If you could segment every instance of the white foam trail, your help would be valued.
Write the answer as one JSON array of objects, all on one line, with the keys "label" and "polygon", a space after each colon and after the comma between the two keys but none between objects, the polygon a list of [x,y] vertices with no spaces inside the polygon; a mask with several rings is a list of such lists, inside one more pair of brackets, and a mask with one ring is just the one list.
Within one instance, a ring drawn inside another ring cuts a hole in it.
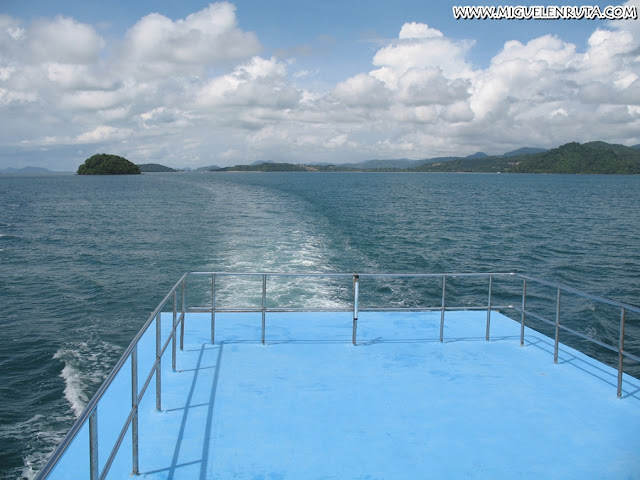
[{"label": "white foam trail", "polygon": [[24,422],[15,424],[10,432],[5,430],[4,433],[10,433],[18,437],[26,437],[32,439],[23,457],[24,467],[14,472],[17,478],[32,480],[35,477],[55,448],[63,439],[72,423],[82,412],[93,394],[108,375],[109,371],[108,366],[114,363],[121,353],[122,349],[116,345],[100,340],[95,341],[91,340],[83,342],[71,342],[61,348],[53,355],[53,359],[60,361],[64,364],[60,374],[64,381],[64,396],[70,407],[66,414],[59,416],[43,415],[39,414]]},{"label": "white foam trail", "polygon": [[83,411],[93,393],[104,380],[109,373],[105,367],[120,355],[122,348],[104,341],[100,341],[96,344],[90,344],[86,342],[71,343],[61,348],[53,355],[53,359],[62,361],[64,365],[60,374],[65,384],[64,395],[70,407],[70,411],[68,415],[60,417],[51,417],[43,415],[37,415],[25,422],[14,425],[16,435],[25,436],[35,439],[32,451],[26,453],[24,457],[24,466],[20,473],[20,477],[30,480],[34,478],[45,463],[55,447],[62,441],[68,430],[69,426]]},{"label": "white foam trail", "polygon": [[[329,240],[326,235],[331,229],[326,219],[319,215],[303,198],[274,189],[256,185],[205,185],[201,186],[212,192],[212,214],[224,229],[216,240],[215,254],[207,268],[214,271],[248,272],[315,273],[330,271],[329,262]],[[344,287],[336,288],[335,283],[327,278],[285,278],[269,281],[269,304],[280,306],[310,306],[325,307],[342,306],[342,302],[337,299],[344,297]],[[216,288],[217,302],[222,308],[257,306],[261,305],[261,280],[254,277],[240,277],[232,279],[221,279]],[[218,201],[219,197],[224,199],[223,207]],[[261,232],[258,237],[251,232]]]},{"label": "white foam trail", "polygon": [[31,451],[25,454],[23,459],[24,463],[23,467],[12,472],[17,478],[31,480],[36,477],[39,470],[43,466],[55,447],[61,442],[66,434],[68,428],[68,424],[74,419],[71,416],[67,417],[57,417],[51,418],[42,414],[38,414],[25,421],[11,425],[3,426],[2,433],[9,437],[21,438],[27,437],[33,440],[30,443]]},{"label": "white foam trail", "polygon": [[83,383],[80,372],[75,368],[70,365],[66,365],[60,374],[65,381],[65,389],[64,391],[65,397],[71,406],[75,416],[77,417],[81,414],[89,400],[87,395],[83,390]]},{"label": "white foam trail", "polygon": [[61,348],[54,354],[53,358],[63,361],[65,365],[60,374],[65,383],[64,395],[76,417],[80,415],[86,406],[92,394],[107,376],[109,372],[104,369],[104,365],[108,363],[111,358],[116,358],[121,350],[118,346],[102,341],[97,345],[91,346],[86,342],[82,342]]}]

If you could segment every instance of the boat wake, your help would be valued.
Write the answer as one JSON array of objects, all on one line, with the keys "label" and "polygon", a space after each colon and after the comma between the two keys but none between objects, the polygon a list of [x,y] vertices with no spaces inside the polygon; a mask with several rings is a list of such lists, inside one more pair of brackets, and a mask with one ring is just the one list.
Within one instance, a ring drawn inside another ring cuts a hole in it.
[{"label": "boat wake", "polygon": [[[328,273],[336,270],[331,254],[332,247],[328,232],[332,230],[326,219],[316,211],[305,199],[277,189],[254,185],[240,185],[231,183],[212,185],[200,184],[210,194],[209,211],[206,215],[216,219],[211,238],[210,258],[202,266],[204,270],[212,271],[285,273],[289,272]],[[307,306],[344,307],[342,298],[348,289],[349,281],[340,286],[323,278],[301,279],[293,277],[283,277],[270,280],[268,285],[270,306],[288,307]],[[261,301],[261,280],[256,277],[242,277],[232,279],[219,278],[216,287],[216,302],[220,308],[259,306]]]},{"label": "boat wake", "polygon": [[69,428],[69,425],[76,419],[71,415],[66,415],[51,417],[42,414],[38,414],[25,421],[15,425],[16,434],[32,438],[31,449],[24,457],[24,466],[20,472],[16,472],[20,479],[25,479],[30,480],[34,479],[39,471],[55,448],[64,438]]},{"label": "boat wake", "polygon": [[95,392],[108,375],[109,371],[104,368],[105,364],[115,363],[113,359],[117,359],[123,349],[106,341],[100,341],[95,345],[91,345],[87,342],[80,342],[60,348],[52,357],[65,363],[60,375],[64,380],[65,384],[64,394],[76,418],[80,415]]},{"label": "boat wake", "polygon": [[67,405],[65,413],[50,415],[38,414],[25,421],[12,425],[11,431],[4,431],[9,436],[15,435],[20,438],[28,438],[32,439],[23,455],[24,466],[11,477],[30,480],[35,477],[57,445],[63,440],[71,425],[82,412],[95,392],[108,375],[110,368],[104,367],[114,364],[123,349],[107,341],[84,342],[72,342],[62,347],[53,355],[53,359],[64,363],[59,376],[64,380],[64,395]]}]

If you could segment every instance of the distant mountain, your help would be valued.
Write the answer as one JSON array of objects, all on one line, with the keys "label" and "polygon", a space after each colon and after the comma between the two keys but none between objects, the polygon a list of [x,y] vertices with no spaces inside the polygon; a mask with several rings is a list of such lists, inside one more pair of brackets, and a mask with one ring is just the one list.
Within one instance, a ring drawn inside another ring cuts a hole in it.
[{"label": "distant mountain", "polygon": [[416,172],[471,172],[478,171],[482,172],[501,171],[502,168],[494,166],[496,159],[502,159],[504,162],[504,157],[485,156],[487,157],[480,157],[470,158],[466,157],[450,158],[445,157],[445,159],[433,162],[427,162],[410,170]]},{"label": "distant mountain", "polygon": [[[426,159],[414,160],[405,158],[397,159],[375,159],[356,162],[336,164],[321,162],[307,165],[309,171],[347,171],[351,170],[360,171],[398,171],[411,170],[425,164],[444,162],[465,158],[471,159],[489,157],[485,152],[477,152],[466,157],[456,156],[438,157]],[[289,163],[280,163],[268,160],[260,160],[250,164],[249,170],[244,166],[238,165],[231,167],[220,168],[215,166],[209,167],[204,167],[198,170],[212,170],[227,171],[231,168],[235,171],[265,171],[265,167],[260,166],[264,164],[289,165],[298,165]],[[508,153],[504,155],[517,154],[513,152],[528,153],[536,153],[544,151],[546,149],[528,148],[523,148],[516,151]]]},{"label": "distant mountain", "polygon": [[[218,170],[222,167],[220,167],[216,165],[210,165],[212,166],[200,167],[192,171],[200,172],[213,171]],[[184,169],[187,170],[191,170],[189,169]]]},{"label": "distant mountain", "polygon": [[618,144],[611,144],[601,141],[594,141],[583,144],[584,146],[600,150],[610,150],[614,152],[623,156],[632,155],[632,156],[636,154],[634,147],[628,147],[624,145]]},{"label": "distant mountain", "polygon": [[53,174],[58,172],[51,171],[45,168],[37,167],[32,167],[29,166],[18,169],[12,168],[11,167],[0,170],[0,174],[6,174],[27,175],[36,175]]},{"label": "distant mountain", "polygon": [[523,147],[516,150],[511,151],[503,154],[503,156],[510,157],[508,156],[513,156],[525,154],[534,154],[541,153],[547,151],[547,149],[541,148],[525,147]]},{"label": "distant mountain", "polygon": [[629,147],[599,142],[592,142],[581,144],[573,142],[561,146],[557,148],[538,153],[507,156],[493,156],[481,158],[467,158],[422,165],[412,171],[484,172],[527,173],[608,174],[640,174],[640,150]]},{"label": "distant mountain", "polygon": [[423,162],[419,161],[407,159],[391,159],[381,160],[375,159],[377,160],[369,160],[356,163],[350,163],[340,164],[341,167],[356,169],[365,169],[369,170],[384,169],[405,169],[412,168]]},{"label": "distant mountain", "polygon": [[308,171],[305,166],[288,163],[260,162],[262,163],[247,165],[238,165],[229,167],[219,168],[213,171],[224,172],[281,172],[304,171]]},{"label": "distant mountain", "polygon": [[465,157],[454,156],[415,160],[406,159],[369,160],[356,163],[336,164],[321,163],[307,164],[280,163],[271,161],[259,161],[249,165],[238,165],[222,168],[214,166],[197,169],[222,172],[286,172],[334,172],[363,171],[367,172],[390,171],[423,172],[484,172],[533,173],[640,174],[640,145],[630,147],[597,141],[583,144],[570,143],[548,150],[543,148],[525,147],[502,154],[490,156],[483,152],[478,152]]},{"label": "distant mountain", "polygon": [[451,156],[447,157],[436,157],[419,161],[419,165],[430,164],[432,163],[445,162],[462,158],[463,157],[455,156]]},{"label": "distant mountain", "polygon": [[143,173],[148,172],[148,173],[155,172],[178,172],[175,169],[158,164],[151,163],[149,164],[138,164],[138,166]]},{"label": "distant mountain", "polygon": [[488,157],[488,155],[486,153],[482,152],[477,152],[475,153],[470,155],[464,158],[474,159],[472,158],[481,158]]}]

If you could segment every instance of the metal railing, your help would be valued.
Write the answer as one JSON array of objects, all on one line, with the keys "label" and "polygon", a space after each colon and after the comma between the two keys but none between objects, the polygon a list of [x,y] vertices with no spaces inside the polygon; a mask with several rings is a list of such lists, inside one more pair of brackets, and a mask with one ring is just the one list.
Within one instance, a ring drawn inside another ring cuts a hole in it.
[{"label": "metal railing", "polygon": [[[490,340],[491,311],[504,310],[515,312],[520,318],[520,344],[524,346],[525,326],[528,317],[554,327],[554,363],[558,362],[560,332],[565,331],[618,354],[617,396],[621,397],[625,357],[640,363],[640,357],[624,350],[625,330],[627,313],[640,314],[640,308],[631,305],[579,291],[573,288],[515,273],[390,274],[272,273],[186,272],[158,305],[60,444],[37,476],[37,480],[47,479],[81,430],[88,423],[90,480],[105,479],[129,429],[131,430],[131,474],[139,475],[138,444],[138,407],[151,382],[155,379],[156,410],[160,411],[162,407],[161,365],[164,354],[171,343],[172,370],[176,371],[177,341],[179,335],[179,349],[184,349],[185,317],[187,313],[205,312],[211,315],[211,343],[215,343],[216,313],[229,312],[261,312],[261,343],[266,343],[266,314],[273,312],[353,312],[351,339],[353,345],[357,345],[357,325],[359,312],[440,311],[439,341],[444,341],[445,312],[457,310],[486,310],[486,340]],[[326,307],[268,307],[268,280],[278,278],[322,278],[336,280],[352,280],[352,290],[347,305]],[[101,469],[98,455],[98,413],[101,399],[118,374],[129,360],[131,364],[131,408],[107,459]],[[562,297],[567,294],[614,307],[620,311],[617,345],[611,345],[563,324],[561,315]],[[427,305],[384,307],[362,304],[361,282],[378,279],[389,281],[403,279],[440,281],[438,305]],[[217,281],[225,277],[257,278],[261,283],[260,305],[224,308],[217,304]],[[484,279],[486,283],[486,303],[449,306],[448,287],[452,279]],[[138,389],[138,345],[143,336],[155,323],[155,359],[144,381],[142,388]],[[555,316],[551,318],[533,310],[527,302],[527,290],[533,284],[554,290]],[[188,306],[186,298],[187,279],[210,276],[210,306]],[[495,304],[494,281],[505,280],[521,283],[521,292],[517,293],[519,304]],[[162,340],[161,313],[168,303],[172,314],[172,327],[167,337]]]},{"label": "metal railing", "polygon": [[[265,344],[265,321],[266,313],[283,312],[348,312],[353,311],[353,323],[352,344],[356,344],[358,312],[432,311],[436,310],[441,312],[440,341],[443,341],[444,311],[465,310],[487,310],[487,320],[486,339],[489,339],[490,322],[491,310],[513,308],[513,305],[492,305],[492,291],[493,279],[497,277],[514,277],[515,273],[472,273],[438,274],[345,274],[335,273],[331,274],[317,273],[302,274],[294,273],[255,273],[211,272],[191,272],[187,276],[211,276],[211,306],[189,308],[186,312],[211,312],[211,342],[215,342],[215,313],[246,313],[255,312],[262,313],[262,327],[261,342]],[[343,308],[335,307],[267,307],[267,279],[272,278],[312,278],[353,279],[352,305]],[[360,284],[363,279],[442,279],[442,290],[441,304],[437,306],[393,307],[362,307],[360,303]],[[261,307],[225,308],[216,305],[216,279],[223,277],[241,277],[259,277],[262,285],[261,300]],[[447,286],[447,278],[486,278],[488,282],[488,288],[487,303],[482,305],[451,306],[446,304],[447,298],[446,290]]]},{"label": "metal railing", "polygon": [[[603,297],[589,294],[568,286],[557,284],[532,277],[518,274],[518,277],[522,279],[522,301],[520,307],[514,306],[515,310],[521,314],[521,345],[524,344],[524,331],[525,321],[527,316],[534,318],[554,327],[554,363],[558,362],[559,339],[561,330],[567,332],[610,351],[617,353],[618,361],[617,396],[621,398],[624,367],[624,359],[628,358],[640,363],[640,357],[624,350],[627,312],[632,312],[640,315],[640,308],[635,306]],[[581,298],[590,300],[619,309],[618,343],[614,346],[561,323],[561,309],[563,294],[570,294]],[[555,290],[555,318],[551,319],[527,309],[526,303],[528,283],[535,283]]]}]

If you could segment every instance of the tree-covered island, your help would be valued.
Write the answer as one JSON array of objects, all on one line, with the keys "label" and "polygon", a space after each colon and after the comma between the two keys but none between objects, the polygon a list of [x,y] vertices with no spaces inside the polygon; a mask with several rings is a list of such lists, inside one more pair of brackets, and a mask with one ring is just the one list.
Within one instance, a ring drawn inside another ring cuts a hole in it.
[{"label": "tree-covered island", "polygon": [[597,141],[581,144],[573,142],[548,150],[536,148],[522,148],[502,155],[490,156],[480,152],[466,157],[443,157],[434,159],[414,160],[372,160],[355,164],[333,165],[305,165],[286,163],[262,163],[211,169],[216,172],[335,172],[339,171],[362,172],[455,172],[510,173],[593,174],[640,174],[640,145],[631,147]]},{"label": "tree-covered island", "polygon": [[459,158],[444,162],[426,163],[413,169],[413,171],[430,172],[478,172],[575,174],[640,174],[640,148],[595,141],[582,144],[572,142],[553,149],[533,154],[523,154],[508,156],[492,156]]},{"label": "tree-covered island", "polygon": [[77,174],[80,175],[117,175],[140,174],[141,172],[139,167],[125,158],[115,155],[105,154],[103,153],[94,155],[86,160],[83,164],[78,167]]}]

